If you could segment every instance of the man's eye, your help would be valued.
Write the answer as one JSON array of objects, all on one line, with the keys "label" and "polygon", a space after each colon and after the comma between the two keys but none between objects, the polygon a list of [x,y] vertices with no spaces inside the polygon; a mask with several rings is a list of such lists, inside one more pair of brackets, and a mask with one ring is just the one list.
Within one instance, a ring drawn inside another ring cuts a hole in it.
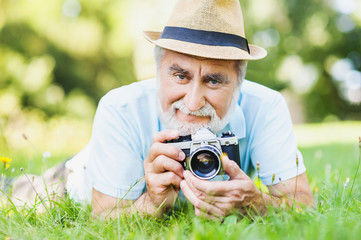
[{"label": "man's eye", "polygon": [[213,85],[217,85],[221,83],[220,81],[216,80],[210,80],[209,82]]},{"label": "man's eye", "polygon": [[187,79],[186,78],[186,76],[185,75],[177,74],[176,77],[181,80]]}]

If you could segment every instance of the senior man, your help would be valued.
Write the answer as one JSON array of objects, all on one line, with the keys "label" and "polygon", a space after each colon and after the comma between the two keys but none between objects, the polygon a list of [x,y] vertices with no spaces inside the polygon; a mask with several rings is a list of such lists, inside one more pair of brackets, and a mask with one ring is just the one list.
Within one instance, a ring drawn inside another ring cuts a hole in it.
[{"label": "senior man", "polygon": [[[179,0],[163,32],[145,32],[146,38],[155,44],[155,56],[157,67],[157,79],[141,81],[112,91],[101,100],[95,117],[92,138],[88,148],[89,159],[86,164],[85,181],[92,190],[92,205],[93,213],[108,216],[115,216],[120,212],[137,212],[159,216],[170,211],[181,189],[186,198],[194,205],[196,214],[209,217],[216,216],[225,216],[235,211],[245,212],[252,208],[264,213],[269,205],[278,206],[282,198],[287,199],[288,203],[310,204],[312,200],[301,153],[297,149],[297,145],[286,103],[280,94],[263,86],[244,80],[248,60],[260,59],[266,56],[266,51],[260,47],[248,44],[244,34],[243,18],[239,1],[235,0]],[[228,181],[209,181],[199,179],[187,170],[184,171],[181,163],[185,157],[183,151],[173,145],[164,143],[181,135],[192,134],[202,127],[207,127],[217,134],[230,129],[238,138],[242,169],[233,161],[224,156],[222,160],[223,168],[229,177]],[[269,195],[261,192],[246,173],[250,173],[255,168],[259,163],[259,176],[271,191]],[[67,166],[71,168],[71,161]]]},{"label": "senior man", "polygon": [[[136,212],[160,216],[170,211],[181,191],[194,206],[196,215],[211,217],[223,217],[236,211],[243,212],[254,210],[264,214],[268,206],[279,206],[283,198],[290,204],[306,205],[311,204],[313,199],[309,188],[302,156],[298,149],[286,103],[279,93],[268,88],[244,79],[248,60],[256,60],[266,57],[266,51],[262,48],[248,43],[245,37],[242,12],[238,0],[179,0],[163,32],[145,32],[146,38],[155,44],[155,57],[157,68],[157,78],[139,82],[110,91],[100,102],[96,114],[90,143],[78,154],[65,164],[68,170],[66,190],[70,197],[79,202],[92,202],[92,213],[109,217],[115,217],[122,212]],[[237,138],[240,155],[240,166],[226,156],[222,155],[222,168],[229,178],[227,182],[216,178],[211,181],[199,179],[188,170],[184,170],[181,163],[185,160],[185,153],[175,145],[164,143],[181,135],[194,134],[199,128],[208,128],[218,135],[225,131],[232,131]],[[255,185],[248,175],[256,168],[263,183],[271,190],[269,194],[262,193]]]}]

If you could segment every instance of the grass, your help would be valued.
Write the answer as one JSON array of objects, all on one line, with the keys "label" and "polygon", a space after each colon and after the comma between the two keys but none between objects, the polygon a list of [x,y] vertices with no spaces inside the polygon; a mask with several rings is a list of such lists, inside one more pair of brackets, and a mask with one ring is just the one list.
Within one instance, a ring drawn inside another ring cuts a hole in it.
[{"label": "grass", "polygon": [[[21,239],[358,239],[361,234],[361,174],[357,170],[360,159],[358,143],[358,137],[361,133],[361,123],[353,122],[349,123],[309,124],[294,127],[296,132],[307,169],[307,173],[316,202],[316,208],[303,210],[287,209],[281,212],[270,208],[270,214],[264,217],[252,215],[245,217],[234,215],[228,216],[222,223],[195,217],[193,210],[189,205],[173,211],[163,219],[143,218],[137,215],[123,216],[115,220],[103,221],[92,218],[89,208],[83,208],[66,199],[53,203],[48,212],[42,213],[37,212],[36,207],[16,208],[10,205],[0,209],[0,238]],[[51,158],[58,159],[62,158],[55,156]],[[349,176],[349,183],[345,184]]]}]

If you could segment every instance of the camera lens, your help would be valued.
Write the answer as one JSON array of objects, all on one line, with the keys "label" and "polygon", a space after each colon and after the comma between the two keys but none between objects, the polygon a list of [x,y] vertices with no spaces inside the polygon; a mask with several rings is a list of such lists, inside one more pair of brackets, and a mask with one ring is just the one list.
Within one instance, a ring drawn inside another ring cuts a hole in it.
[{"label": "camera lens", "polygon": [[194,150],[192,154],[191,153],[190,165],[190,169],[193,174],[199,178],[204,179],[210,179],[217,175],[220,169],[221,164],[220,163],[220,153],[218,149],[211,145],[205,145],[207,146],[202,146]]}]

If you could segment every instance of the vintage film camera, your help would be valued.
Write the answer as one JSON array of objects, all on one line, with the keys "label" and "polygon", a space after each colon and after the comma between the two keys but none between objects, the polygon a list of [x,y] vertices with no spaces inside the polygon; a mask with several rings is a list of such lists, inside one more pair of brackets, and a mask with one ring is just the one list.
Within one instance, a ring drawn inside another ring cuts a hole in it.
[{"label": "vintage film camera", "polygon": [[207,128],[202,128],[193,135],[181,136],[173,140],[166,141],[166,143],[174,145],[181,149],[186,154],[186,158],[183,162],[183,168],[189,170],[197,177],[201,179],[211,179],[221,173],[221,166],[222,166],[220,157],[223,152],[227,154],[229,158],[237,163],[241,168],[240,161],[238,143],[237,137],[230,131],[222,133],[222,137],[218,137]]}]

